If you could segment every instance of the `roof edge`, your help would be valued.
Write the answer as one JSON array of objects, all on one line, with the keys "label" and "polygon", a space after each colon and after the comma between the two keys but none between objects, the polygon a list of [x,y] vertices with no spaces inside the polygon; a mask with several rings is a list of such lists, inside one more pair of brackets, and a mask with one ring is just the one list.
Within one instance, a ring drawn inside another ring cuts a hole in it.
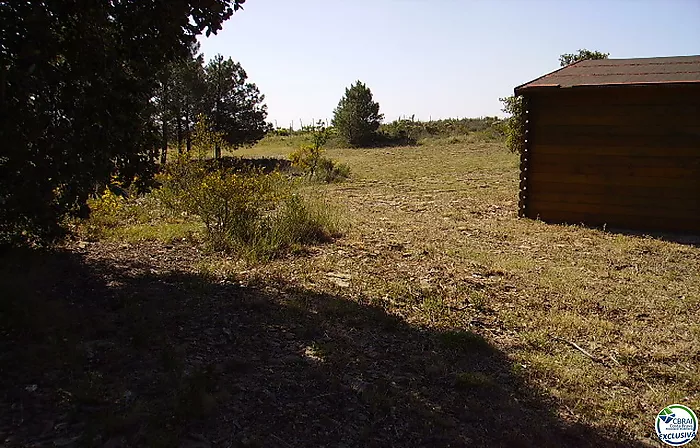
[{"label": "roof edge", "polygon": [[534,86],[523,89],[521,89],[524,85],[516,87],[515,91],[516,95],[522,95],[524,90],[527,92],[533,92],[561,90],[584,89],[620,87],[670,86],[682,86],[700,84],[700,81],[692,80],[686,81],[656,81],[638,82],[634,81],[630,82],[622,82],[607,84],[586,84],[567,87],[562,87],[558,84],[542,85]]},{"label": "roof edge", "polygon": [[[524,87],[530,84],[548,76],[580,63],[584,61],[583,59],[572,64],[567,65],[551,72],[545,74],[541,76],[522,84],[515,87],[514,92],[515,96],[519,96]],[[560,85],[552,85],[547,87],[557,87]]]}]

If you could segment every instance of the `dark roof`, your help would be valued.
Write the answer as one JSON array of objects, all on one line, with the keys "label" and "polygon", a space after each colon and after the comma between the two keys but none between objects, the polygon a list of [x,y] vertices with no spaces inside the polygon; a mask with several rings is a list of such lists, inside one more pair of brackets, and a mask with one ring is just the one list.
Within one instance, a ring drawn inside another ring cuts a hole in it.
[{"label": "dark roof", "polygon": [[564,88],[586,86],[635,85],[686,83],[700,83],[700,56],[681,56],[677,57],[669,57],[626,59],[585,60],[570,65],[515,88],[516,95],[537,88]]}]

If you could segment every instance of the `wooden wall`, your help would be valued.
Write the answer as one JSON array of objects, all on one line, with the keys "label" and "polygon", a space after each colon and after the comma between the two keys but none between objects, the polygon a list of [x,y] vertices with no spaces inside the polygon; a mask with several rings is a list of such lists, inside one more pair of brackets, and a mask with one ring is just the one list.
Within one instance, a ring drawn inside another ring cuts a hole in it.
[{"label": "wooden wall", "polygon": [[522,207],[525,216],[551,222],[581,223],[646,230],[662,230],[700,232],[700,85],[694,86],[612,87],[557,89],[526,94],[528,114],[528,150],[524,158],[521,188],[525,190]]}]

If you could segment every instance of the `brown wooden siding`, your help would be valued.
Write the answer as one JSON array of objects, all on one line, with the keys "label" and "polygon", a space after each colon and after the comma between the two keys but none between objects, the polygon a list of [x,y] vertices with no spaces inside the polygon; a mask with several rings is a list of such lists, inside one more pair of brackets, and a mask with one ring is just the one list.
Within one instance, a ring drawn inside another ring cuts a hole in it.
[{"label": "brown wooden siding", "polygon": [[552,222],[581,223],[648,230],[672,230],[700,232],[700,86],[671,86],[579,89],[559,89],[539,92],[528,97],[528,151],[525,169],[526,189],[525,216]]}]

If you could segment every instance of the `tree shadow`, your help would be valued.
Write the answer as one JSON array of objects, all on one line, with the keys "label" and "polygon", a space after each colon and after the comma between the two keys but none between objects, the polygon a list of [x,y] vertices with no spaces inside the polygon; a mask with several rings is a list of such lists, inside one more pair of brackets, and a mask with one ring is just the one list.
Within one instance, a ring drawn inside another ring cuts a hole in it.
[{"label": "tree shadow", "polygon": [[644,238],[650,238],[662,241],[671,242],[693,247],[700,247],[700,235],[695,233],[666,232],[660,231],[642,231],[630,229],[618,228],[604,228],[606,232],[620,235]]},{"label": "tree shadow", "polygon": [[270,173],[274,171],[289,171],[291,168],[291,161],[283,158],[269,157],[249,157],[225,156],[218,159],[208,159],[204,161],[206,167],[213,170],[217,170],[224,169],[236,171],[243,171],[258,170],[265,173]]},{"label": "tree shadow", "polygon": [[700,247],[700,234],[689,232],[652,231],[638,230],[620,227],[597,224],[576,223],[572,222],[568,223],[555,220],[553,221],[541,221],[550,225],[572,225],[579,226],[586,229],[602,231],[606,233],[618,235],[642,238],[651,238],[657,240],[675,243],[693,247]]},{"label": "tree shadow", "polygon": [[634,441],[559,418],[545,393],[521,380],[507,357],[478,335],[467,331],[441,331],[409,325],[367,300],[360,302],[291,287],[281,282],[223,282],[186,271],[179,266],[90,257],[71,251],[45,252],[11,251],[0,260],[0,330],[3,336],[0,354],[0,438],[8,446],[79,446],[290,447],[323,446],[343,447],[430,446],[636,446]]}]

